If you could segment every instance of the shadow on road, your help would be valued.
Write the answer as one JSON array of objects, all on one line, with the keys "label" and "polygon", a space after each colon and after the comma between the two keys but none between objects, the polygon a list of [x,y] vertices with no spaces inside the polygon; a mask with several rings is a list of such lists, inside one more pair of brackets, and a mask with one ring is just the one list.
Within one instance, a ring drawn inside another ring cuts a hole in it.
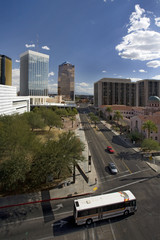
[{"label": "shadow on road", "polygon": [[143,159],[140,153],[136,152],[132,153],[130,152],[122,152],[118,153],[116,157],[119,159],[124,160],[141,160],[142,162]]},{"label": "shadow on road", "polygon": [[99,227],[110,224],[111,220],[113,222],[118,222],[124,220],[126,220],[130,215],[127,216],[123,216],[115,217],[109,220],[109,219],[102,220],[97,222],[95,222],[89,225],[85,224],[79,226],[75,224],[74,217],[72,216],[67,217],[53,223],[53,236],[60,236],[65,235],[69,233],[77,232],[78,233],[80,231],[86,231],[90,229],[95,227]]},{"label": "shadow on road", "polygon": [[113,135],[112,142],[118,145],[122,146],[126,148],[132,148],[132,146],[131,146],[126,142],[128,141],[122,140],[120,136],[115,135],[114,137]]},{"label": "shadow on road", "polygon": [[44,202],[41,202],[42,211],[43,211],[44,222],[46,223],[51,221],[55,219],[54,216],[51,205],[50,201],[46,201],[49,199],[50,199],[50,194],[48,190],[44,191],[41,191],[42,200],[44,200]]}]

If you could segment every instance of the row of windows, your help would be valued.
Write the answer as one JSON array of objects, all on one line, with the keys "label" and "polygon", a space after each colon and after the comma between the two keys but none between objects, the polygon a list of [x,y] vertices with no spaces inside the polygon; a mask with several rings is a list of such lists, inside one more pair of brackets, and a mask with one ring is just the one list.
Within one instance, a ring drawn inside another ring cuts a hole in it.
[{"label": "row of windows", "polygon": [[95,214],[99,212],[104,212],[118,209],[127,207],[132,206],[136,206],[136,202],[135,200],[133,201],[128,201],[124,202],[111,205],[109,205],[97,208],[90,209],[81,211],[78,212],[78,217],[81,217]]}]

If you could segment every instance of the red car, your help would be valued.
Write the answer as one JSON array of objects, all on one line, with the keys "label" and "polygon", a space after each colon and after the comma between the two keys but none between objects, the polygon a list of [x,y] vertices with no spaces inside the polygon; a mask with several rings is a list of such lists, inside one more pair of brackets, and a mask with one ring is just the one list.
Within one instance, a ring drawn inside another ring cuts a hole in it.
[{"label": "red car", "polygon": [[107,149],[110,153],[114,153],[114,151],[111,146],[107,146]]}]

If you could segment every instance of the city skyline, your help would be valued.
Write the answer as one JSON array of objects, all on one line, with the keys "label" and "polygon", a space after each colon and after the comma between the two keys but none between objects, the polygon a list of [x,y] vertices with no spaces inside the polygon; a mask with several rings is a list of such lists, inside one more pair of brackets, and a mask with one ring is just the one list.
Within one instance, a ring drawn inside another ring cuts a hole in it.
[{"label": "city skyline", "polygon": [[75,94],[93,94],[93,87],[95,82],[103,78],[129,78],[133,81],[144,79],[160,79],[160,0],[148,1],[150,0],[137,1],[123,0],[121,3],[117,0],[87,0],[83,1],[67,0],[54,1],[48,0],[23,1],[17,0],[13,1],[10,0],[1,2],[1,21],[0,23],[2,35],[0,43],[0,54],[8,56],[12,59],[12,81],[14,86],[19,86],[20,74],[20,55],[27,50],[31,50],[50,55],[48,80],[49,78],[49,93],[57,93],[58,79],[58,66],[63,62],[68,61],[75,66]]}]

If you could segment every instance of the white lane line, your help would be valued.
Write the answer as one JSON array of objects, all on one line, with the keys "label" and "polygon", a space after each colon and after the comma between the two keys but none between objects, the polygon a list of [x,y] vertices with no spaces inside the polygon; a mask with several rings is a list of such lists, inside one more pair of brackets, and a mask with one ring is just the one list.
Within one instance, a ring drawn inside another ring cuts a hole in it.
[{"label": "white lane line", "polygon": [[[109,175],[109,176],[99,178],[103,180],[104,179],[111,179],[115,180],[114,179],[116,178],[112,179],[114,178],[113,177],[113,175]],[[122,174],[127,173],[125,172],[129,172],[129,170],[125,170],[124,172],[119,172],[118,175],[120,177],[119,175]],[[120,176],[122,177],[125,175]],[[131,175],[130,173],[129,175]]]},{"label": "white lane line", "polygon": [[94,228],[91,229],[92,236],[92,240],[95,240],[95,237]]},{"label": "white lane line", "polygon": [[114,240],[116,240],[116,237],[110,220],[109,218],[109,222],[112,234]]},{"label": "white lane line", "polygon": [[120,189],[124,187],[136,184],[147,180],[147,178],[140,180],[127,184],[121,186],[108,190],[104,192],[103,193],[103,194],[106,193],[110,192],[114,190]]},{"label": "white lane line", "polygon": [[140,170],[141,170],[140,165],[139,167],[136,163],[137,168]]},{"label": "white lane line", "polygon": [[[143,172],[150,170],[149,168],[147,169],[135,172],[131,174],[128,174],[117,177],[111,178],[113,179],[108,179],[106,178],[107,181],[110,182],[108,181],[112,181],[125,177],[130,176]],[[105,181],[101,181],[101,183],[107,182]],[[111,177],[112,177],[112,176],[111,175]]]},{"label": "white lane line", "polygon": [[128,174],[114,178],[113,180],[113,178],[108,180],[108,181],[112,181],[116,179],[122,178],[127,176],[131,176],[136,174],[150,170],[149,168],[147,169],[142,170],[129,174]]},{"label": "white lane line", "polygon": [[54,239],[54,238],[53,234],[52,236],[50,236],[43,238],[39,238],[36,240],[46,240],[50,239],[48,240]]},{"label": "white lane line", "polygon": [[[13,222],[2,224],[0,225],[3,226],[7,226],[15,224],[17,224],[21,223],[22,225],[22,223],[34,221],[44,219],[44,216],[40,216],[42,217],[30,218],[25,220],[21,220]],[[67,212],[60,213],[58,214],[54,214],[54,216],[64,215],[67,214],[67,215],[71,213],[73,214],[73,211],[69,211]],[[48,217],[51,216],[53,215],[48,215]]]}]

